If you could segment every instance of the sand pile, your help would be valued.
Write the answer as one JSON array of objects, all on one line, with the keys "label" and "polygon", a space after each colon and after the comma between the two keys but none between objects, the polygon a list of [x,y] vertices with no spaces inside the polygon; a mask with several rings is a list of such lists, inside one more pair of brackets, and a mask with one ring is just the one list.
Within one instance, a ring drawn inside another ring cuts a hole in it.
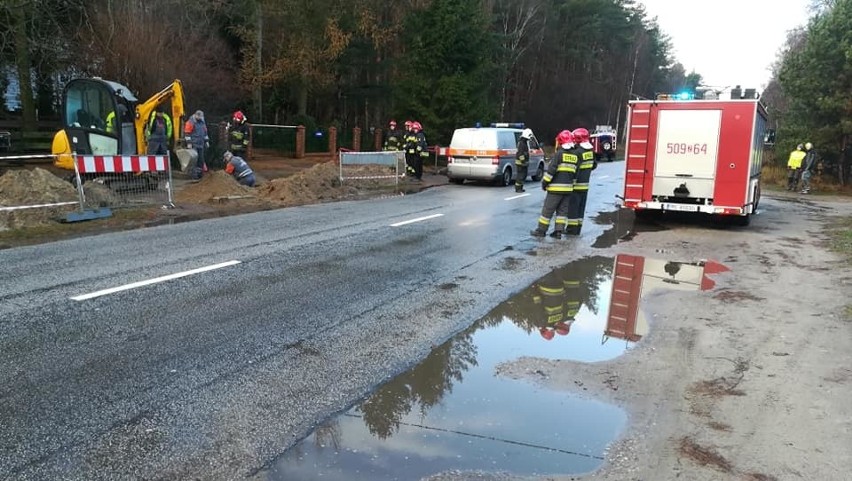
[{"label": "sand pile", "polygon": [[[39,168],[31,170],[9,170],[0,177],[0,207],[7,207],[26,206],[64,202],[73,202],[78,200],[77,190],[68,182],[63,180],[46,170]],[[36,208],[8,211],[0,211],[0,231],[5,230],[45,225],[55,223],[57,219],[79,205],[72,205],[67,206],[44,208]]]},{"label": "sand pile", "polygon": [[[281,206],[290,206],[332,201],[357,197],[362,194],[365,189],[384,188],[394,185],[394,179],[370,179],[348,180],[341,184],[339,166],[334,160],[316,165],[289,177],[269,181],[258,188],[261,197]],[[387,176],[392,174],[386,166],[366,165],[348,169],[345,176]]]},{"label": "sand pile", "polygon": [[256,189],[244,186],[240,184],[230,175],[222,171],[213,171],[204,175],[201,181],[186,186],[175,194],[175,201],[178,203],[198,203],[211,202],[217,200],[214,198],[234,196],[257,196]]}]

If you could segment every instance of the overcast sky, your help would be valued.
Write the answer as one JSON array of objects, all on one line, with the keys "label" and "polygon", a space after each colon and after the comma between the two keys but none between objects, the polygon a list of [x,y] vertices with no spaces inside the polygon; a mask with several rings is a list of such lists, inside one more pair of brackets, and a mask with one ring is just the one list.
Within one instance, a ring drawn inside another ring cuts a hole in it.
[{"label": "overcast sky", "polygon": [[786,40],[787,31],[807,25],[809,0],[718,0],[703,2],[692,0],[637,0],[645,5],[649,18],[657,17],[662,32],[671,38],[675,59],[683,65],[687,73],[694,71],[702,76],[705,85],[717,87],[726,87],[740,84],[743,88],[752,87],[762,91],[771,76],[770,68]]}]

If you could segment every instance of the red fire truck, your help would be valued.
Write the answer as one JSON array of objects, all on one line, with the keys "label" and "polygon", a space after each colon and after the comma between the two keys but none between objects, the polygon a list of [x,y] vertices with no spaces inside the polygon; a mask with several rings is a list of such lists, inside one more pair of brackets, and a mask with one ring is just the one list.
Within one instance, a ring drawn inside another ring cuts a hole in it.
[{"label": "red fire truck", "polygon": [[729,217],[738,224],[747,225],[758,204],[760,196],[760,176],[763,153],[763,141],[767,115],[765,109],[758,99],[704,100],[683,100],[668,96],[663,99],[629,101],[623,205],[639,214],[657,211],[671,211],[699,213]]}]

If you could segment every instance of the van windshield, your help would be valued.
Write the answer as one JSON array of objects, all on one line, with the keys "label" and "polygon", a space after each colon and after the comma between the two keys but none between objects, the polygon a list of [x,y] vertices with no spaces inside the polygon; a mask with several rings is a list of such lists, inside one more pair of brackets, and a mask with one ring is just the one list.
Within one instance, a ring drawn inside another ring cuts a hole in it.
[{"label": "van windshield", "polygon": [[461,129],[455,131],[451,141],[450,147],[455,149],[482,150],[494,149],[497,144],[496,131],[492,130],[468,129]]}]

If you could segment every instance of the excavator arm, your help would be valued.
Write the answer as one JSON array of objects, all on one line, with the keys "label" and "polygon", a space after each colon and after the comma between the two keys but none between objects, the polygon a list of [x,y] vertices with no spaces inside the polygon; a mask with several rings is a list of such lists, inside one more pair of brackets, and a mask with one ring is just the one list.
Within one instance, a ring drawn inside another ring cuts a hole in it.
[{"label": "excavator arm", "polygon": [[171,118],[173,126],[172,137],[175,148],[183,135],[183,121],[185,117],[184,93],[181,81],[176,79],[169,85],[143,102],[138,104],[136,108],[135,128],[139,153],[143,153],[147,151],[147,141],[145,133],[148,122],[153,111],[166,102],[171,101]]}]

